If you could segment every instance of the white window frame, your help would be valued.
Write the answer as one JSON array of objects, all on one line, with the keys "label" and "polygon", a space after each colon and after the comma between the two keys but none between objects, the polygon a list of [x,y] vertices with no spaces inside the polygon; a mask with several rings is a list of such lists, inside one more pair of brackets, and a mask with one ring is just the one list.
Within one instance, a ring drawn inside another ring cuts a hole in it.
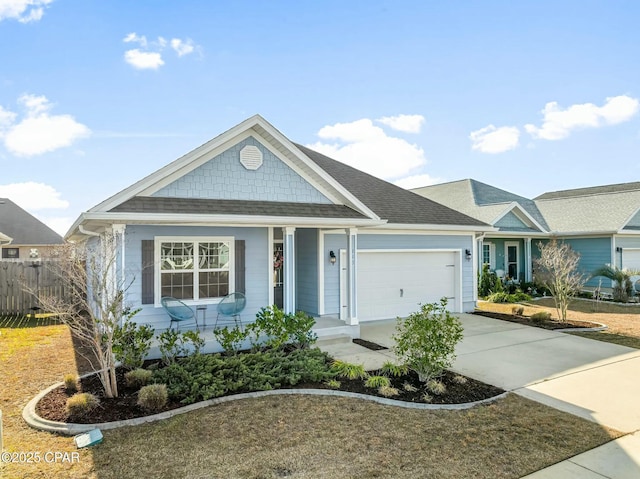
[{"label": "white window frame", "polygon": [[521,281],[520,274],[520,243],[517,241],[506,241],[504,247],[505,248],[504,253],[504,263],[505,277],[509,276],[508,248],[511,246],[516,246],[516,278],[510,277],[511,280]]},{"label": "white window frame", "polygon": [[199,299],[199,271],[197,258],[199,249],[197,243],[207,243],[224,242],[229,244],[229,294],[235,292],[235,237],[231,236],[160,236],[154,238],[154,275],[155,307],[161,307],[161,276],[162,272],[161,267],[161,243],[194,243],[194,269],[192,270],[194,277],[193,285],[195,298],[180,300],[189,305],[204,304],[216,304],[220,302],[223,297]]},{"label": "white window frame", "polygon": [[483,242],[482,247],[482,263],[485,264],[484,259],[484,248],[485,246],[489,246],[489,268],[491,271],[495,270],[496,252],[496,247],[495,243],[489,242]]}]

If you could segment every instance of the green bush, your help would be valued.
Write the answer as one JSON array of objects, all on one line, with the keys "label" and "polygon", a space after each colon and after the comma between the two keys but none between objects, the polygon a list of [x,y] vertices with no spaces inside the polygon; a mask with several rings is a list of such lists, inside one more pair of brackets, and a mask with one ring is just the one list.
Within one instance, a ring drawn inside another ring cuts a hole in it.
[{"label": "green bush", "polygon": [[65,389],[67,393],[74,393],[78,391],[78,382],[79,380],[77,375],[72,373],[64,374],[63,380]]},{"label": "green bush", "polygon": [[128,372],[124,376],[127,387],[134,388],[138,389],[150,383],[153,375],[152,371],[139,368]]},{"label": "green bush", "polygon": [[65,409],[70,418],[81,418],[86,416],[99,405],[99,399],[91,393],[77,393],[67,399]]},{"label": "green bush", "polygon": [[484,297],[488,296],[496,291],[496,284],[499,280],[497,276],[494,272],[491,272],[488,264],[484,264],[482,270],[480,277],[478,291],[479,296]]},{"label": "green bush", "polygon": [[378,393],[387,398],[397,396],[399,395],[399,390],[389,385],[383,385],[378,388]]},{"label": "green bush", "polygon": [[530,301],[532,298],[528,295],[519,290],[512,294],[503,291],[494,293],[487,297],[487,301],[495,303],[514,303],[526,301]]},{"label": "green bush", "polygon": [[446,391],[446,387],[444,383],[436,379],[432,379],[428,381],[426,386],[427,390],[435,395],[441,395],[445,393]]},{"label": "green bush", "polygon": [[237,353],[242,346],[242,343],[246,340],[250,333],[250,330],[235,326],[232,328],[226,327],[222,328],[218,328],[213,331],[215,337],[225,351]]},{"label": "green bush", "polygon": [[263,344],[267,347],[277,349],[281,348],[287,344],[291,344],[300,348],[308,347],[317,340],[317,335],[311,330],[316,321],[310,316],[303,312],[299,311],[294,314],[286,313],[275,305],[260,310],[256,316],[256,321],[247,327],[253,334],[252,344],[255,346],[260,346],[263,336],[267,336]]},{"label": "green bush", "polygon": [[154,330],[151,326],[145,325],[138,325],[129,318],[138,311],[128,314],[122,325],[118,326],[114,329],[113,350],[116,359],[121,362],[123,367],[131,370],[141,367],[150,349],[152,339],[154,335]]},{"label": "green bush", "polygon": [[397,365],[389,361],[388,361],[383,364],[381,371],[382,375],[390,377],[399,377],[408,374],[408,367],[405,365]]},{"label": "green bush", "polygon": [[167,329],[157,336],[163,363],[167,365],[172,364],[179,357],[184,357],[199,353],[205,342],[201,337],[198,331],[190,331],[181,332],[171,329]]},{"label": "green bush", "polygon": [[334,378],[335,374],[331,369],[329,357],[318,349],[301,349],[286,353],[281,350],[271,350],[225,356],[219,354],[209,355],[195,355],[178,359],[167,367],[154,371],[153,381],[166,384],[169,396],[186,404],[221,396],[228,393],[267,390],[296,385],[301,382],[325,382]]},{"label": "green bush", "polygon": [[391,382],[388,377],[384,376],[369,376],[365,382],[365,386],[368,388],[379,388],[385,386],[391,386]]},{"label": "green bush", "polygon": [[137,405],[148,411],[159,411],[166,406],[168,399],[168,394],[166,384],[151,384],[141,388],[138,394]]},{"label": "green bush", "polygon": [[396,332],[393,337],[395,341],[395,352],[408,367],[417,373],[421,382],[426,382],[433,378],[441,375],[446,368],[450,367],[455,358],[455,346],[463,337],[463,328],[458,318],[454,316],[446,309],[447,303],[446,298],[442,298],[439,303],[422,304],[420,310],[411,314],[405,319],[398,318]]},{"label": "green bush", "polygon": [[332,369],[337,376],[352,380],[359,379],[367,379],[369,375],[365,370],[364,365],[358,365],[349,363],[339,360],[335,360],[332,364]]},{"label": "green bush", "polygon": [[540,312],[533,314],[529,319],[535,323],[540,323],[551,320],[551,314],[547,312]]}]

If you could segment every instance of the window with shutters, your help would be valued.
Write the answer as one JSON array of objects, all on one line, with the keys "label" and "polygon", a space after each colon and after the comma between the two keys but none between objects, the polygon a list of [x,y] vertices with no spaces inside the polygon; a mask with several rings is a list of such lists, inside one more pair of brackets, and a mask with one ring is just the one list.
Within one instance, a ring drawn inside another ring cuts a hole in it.
[{"label": "window with shutters", "polygon": [[155,241],[155,252],[158,259],[156,281],[157,298],[168,296],[187,301],[205,302],[223,297],[233,291],[234,279],[234,239],[230,237],[200,237],[196,238],[164,237],[157,237]]}]

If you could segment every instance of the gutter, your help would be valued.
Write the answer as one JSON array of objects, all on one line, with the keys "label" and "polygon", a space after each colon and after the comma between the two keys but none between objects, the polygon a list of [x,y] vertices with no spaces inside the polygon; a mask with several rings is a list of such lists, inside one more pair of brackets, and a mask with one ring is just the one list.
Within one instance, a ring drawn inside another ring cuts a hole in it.
[{"label": "gutter", "polygon": [[87,230],[83,225],[79,225],[78,228],[79,232],[88,236],[100,237],[100,234],[93,231]]}]

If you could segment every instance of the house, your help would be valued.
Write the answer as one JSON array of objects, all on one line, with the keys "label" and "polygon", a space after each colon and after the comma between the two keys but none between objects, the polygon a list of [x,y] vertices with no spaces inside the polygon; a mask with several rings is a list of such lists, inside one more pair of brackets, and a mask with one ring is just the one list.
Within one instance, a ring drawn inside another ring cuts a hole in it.
[{"label": "house", "polygon": [[214,322],[217,302],[233,290],[246,293],[247,305],[242,318],[253,318],[260,308],[276,303],[288,312],[302,310],[319,319],[328,318],[355,338],[359,333],[359,322],[404,316],[418,309],[418,304],[447,298],[452,311],[472,311],[476,303],[476,236],[491,229],[485,223],[343,164],[291,141],[259,115],[255,115],[80,215],[67,234],[69,240],[88,239],[107,229],[119,234],[119,274],[131,281],[126,302],[142,309],[135,318],[159,329],[169,326],[169,318],[160,306],[162,296],[178,297],[193,307],[207,306],[207,325]]},{"label": "house", "polygon": [[[478,258],[479,262],[489,264],[492,270],[517,280],[531,281],[533,275],[533,260],[538,254],[536,243],[554,238],[567,243],[580,254],[579,269],[587,275],[606,264],[631,269],[640,269],[640,182],[566,190],[545,193],[531,200],[471,179],[414,189],[416,193],[441,203],[494,226],[499,231],[486,233],[477,248],[483,253]],[[587,284],[591,288],[599,286],[601,279],[603,287],[610,287],[612,283],[601,278],[591,278]]]},{"label": "house", "polygon": [[548,226],[534,201],[472,179],[458,181],[414,189],[412,191],[420,195],[446,205],[493,226],[495,230],[480,236],[477,248],[480,253],[477,258],[479,269],[484,264],[489,264],[492,271],[496,271],[499,276],[520,282],[532,282],[532,263],[533,245],[542,238],[548,237]]},{"label": "house", "polygon": [[0,261],[22,261],[48,257],[52,249],[57,245],[64,243],[64,238],[9,199],[0,197]]}]

